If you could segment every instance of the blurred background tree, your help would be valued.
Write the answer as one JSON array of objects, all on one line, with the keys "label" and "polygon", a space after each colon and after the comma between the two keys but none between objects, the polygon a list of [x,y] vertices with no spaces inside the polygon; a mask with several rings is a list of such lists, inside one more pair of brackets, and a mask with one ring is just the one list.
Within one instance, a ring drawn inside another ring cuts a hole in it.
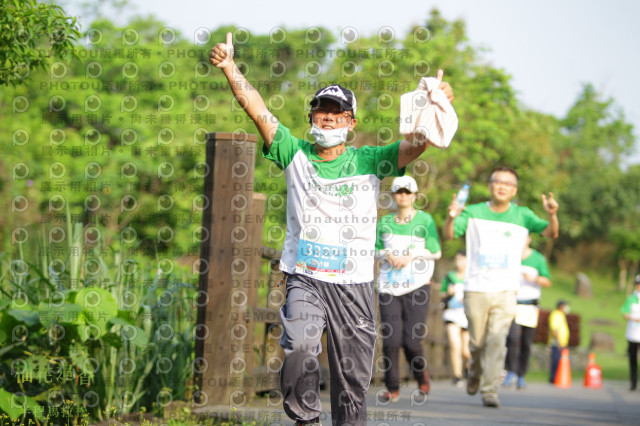
[{"label": "blurred background tree", "polygon": [[3,0],[0,4],[0,85],[24,83],[32,71],[39,69],[46,69],[50,62],[49,57],[55,57],[61,59],[74,57],[74,42],[78,41],[81,35],[76,18],[65,14],[64,10],[58,5],[39,2],[35,0]]},{"label": "blurred background tree", "polygon": [[[76,57],[53,61],[42,71],[34,71],[18,87],[1,87],[0,112],[7,118],[0,127],[0,143],[6,155],[0,159],[0,202],[16,211],[0,217],[1,244],[6,251],[12,248],[11,231],[28,223],[55,223],[61,196],[72,208],[73,216],[86,224],[97,223],[106,228],[106,243],[115,250],[132,235],[138,236],[135,249],[147,255],[166,253],[177,259],[197,257],[199,248],[198,229],[202,219],[198,205],[205,168],[204,148],[206,132],[257,132],[232,96],[222,73],[208,65],[209,47],[233,31],[237,62],[278,119],[296,135],[309,140],[309,101],[317,89],[336,81],[354,90],[358,98],[358,128],[349,142],[355,146],[391,143],[398,138],[399,95],[415,89],[421,76],[433,76],[440,67],[453,87],[460,127],[449,150],[431,148],[407,169],[418,181],[424,194],[418,203],[441,223],[452,195],[466,181],[472,182],[470,203],[488,198],[487,180],[494,165],[502,164],[516,168],[521,176],[517,202],[543,215],[539,194],[552,191],[561,202],[561,237],[545,251],[571,271],[582,265],[618,266],[617,246],[609,230],[616,228],[627,229],[639,213],[634,168],[624,169],[623,160],[635,143],[631,127],[612,99],[606,99],[587,83],[566,117],[555,117],[523,107],[505,70],[489,65],[467,37],[464,20],[447,21],[434,9],[423,25],[340,41],[326,28],[289,29],[278,27],[268,35],[254,34],[243,28],[225,27],[204,31],[191,41],[152,17],[137,18],[121,26],[101,17],[93,20],[82,43],[74,43]],[[255,189],[270,196],[264,225],[284,227],[286,187],[281,172],[256,152]],[[265,243],[276,246],[283,241],[268,240],[265,231]],[[447,246],[451,252],[460,242]],[[21,212],[15,207],[29,205]]]}]

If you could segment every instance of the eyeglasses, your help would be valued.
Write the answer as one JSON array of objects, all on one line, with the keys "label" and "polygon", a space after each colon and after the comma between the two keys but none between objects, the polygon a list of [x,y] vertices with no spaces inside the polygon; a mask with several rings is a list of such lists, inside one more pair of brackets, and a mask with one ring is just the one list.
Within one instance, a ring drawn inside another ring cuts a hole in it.
[{"label": "eyeglasses", "polygon": [[352,114],[351,114],[347,111],[345,111],[330,109],[322,107],[315,107],[317,108],[312,108],[312,112],[315,114],[324,115],[331,115],[338,118],[344,117],[348,117],[352,119],[354,118]]},{"label": "eyeglasses", "polygon": [[492,179],[491,178],[490,183],[497,185],[507,186],[508,187],[513,188],[517,187],[517,183],[499,180],[500,179]]}]

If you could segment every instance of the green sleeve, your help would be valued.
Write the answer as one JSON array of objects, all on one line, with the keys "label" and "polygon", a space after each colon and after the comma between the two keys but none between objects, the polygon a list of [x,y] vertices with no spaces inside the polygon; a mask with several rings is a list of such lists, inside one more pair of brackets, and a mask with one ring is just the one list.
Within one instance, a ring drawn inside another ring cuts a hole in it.
[{"label": "green sleeve", "polygon": [[425,243],[425,248],[429,250],[430,252],[435,253],[441,251],[441,247],[439,237],[435,223],[435,222],[430,214],[425,212],[427,221],[427,230],[428,234]]},{"label": "green sleeve", "polygon": [[[404,176],[406,168],[398,169],[398,160],[400,140],[386,146],[364,146],[358,149],[367,160],[360,167],[359,174],[375,174],[380,180],[390,176]],[[362,167],[366,168],[365,171]]]},{"label": "green sleeve", "polygon": [[376,242],[375,246],[376,252],[385,248],[384,242],[381,236],[385,233],[390,233],[391,229],[387,223],[387,218],[390,216],[388,215],[381,218],[377,225],[376,234]]},{"label": "green sleeve", "polygon": [[539,275],[545,277],[551,280],[551,276],[550,271],[548,267],[548,264],[545,258],[541,254],[541,259],[540,266],[538,269]]},{"label": "green sleeve", "polygon": [[280,169],[284,170],[291,162],[297,151],[301,149],[302,145],[309,142],[293,137],[288,128],[279,123],[278,127],[272,143],[268,150],[266,144],[263,145],[262,152],[263,157],[273,161]]},{"label": "green sleeve", "polygon": [[536,215],[533,211],[526,207],[522,207],[523,210],[524,208],[525,225],[530,232],[541,233],[548,225],[548,221],[540,218]]},{"label": "green sleeve", "polygon": [[537,269],[539,276],[542,276],[551,279],[551,276],[547,261],[545,257],[539,252],[535,250],[533,250],[534,255],[535,253],[536,259],[536,263],[535,268]]},{"label": "green sleeve", "polygon": [[633,294],[626,298],[624,305],[621,309],[621,313],[626,314],[630,314],[631,312],[631,307],[633,304],[638,302],[638,297],[634,294]]},{"label": "green sleeve", "polygon": [[440,288],[441,293],[443,293],[447,292],[449,285],[451,285],[453,282],[451,278],[451,272],[450,272],[446,274],[442,282],[441,289]]},{"label": "green sleeve", "polygon": [[456,238],[461,236],[465,234],[468,225],[469,215],[468,210],[466,207],[454,220],[454,237]]}]

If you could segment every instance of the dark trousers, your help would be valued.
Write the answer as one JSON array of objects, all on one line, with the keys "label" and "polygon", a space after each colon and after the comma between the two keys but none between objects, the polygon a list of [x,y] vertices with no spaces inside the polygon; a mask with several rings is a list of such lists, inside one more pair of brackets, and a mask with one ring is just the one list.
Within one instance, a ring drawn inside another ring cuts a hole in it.
[{"label": "dark trousers", "polygon": [[640,344],[639,342],[634,342],[628,341],[628,355],[629,359],[630,375],[631,389],[634,390],[637,388],[637,374],[638,348]]},{"label": "dark trousers", "polygon": [[536,333],[536,328],[531,328],[517,324],[513,320],[506,340],[507,352],[505,360],[505,370],[517,373],[517,377],[524,377],[528,369],[528,367],[532,344]]},{"label": "dark trousers", "polygon": [[286,286],[287,294],[285,303],[280,312],[283,329],[281,344],[285,353],[280,380],[284,412],[295,421],[311,420],[322,415],[320,396],[320,368],[318,357],[321,350],[321,337],[324,329],[327,333],[327,350],[329,359],[332,424],[336,426],[350,425],[355,426],[365,426],[367,421],[366,394],[370,383],[374,358],[376,337],[375,318],[375,294],[372,282],[360,284],[339,285],[323,282],[306,276],[293,274],[288,276]]},{"label": "dark trousers", "polygon": [[421,343],[428,331],[426,320],[428,308],[430,285],[425,285],[410,293],[398,296],[383,293],[379,293],[379,303],[381,319],[380,333],[383,339],[384,368],[385,372],[384,379],[386,387],[391,391],[396,391],[400,388],[399,351],[403,347],[406,358],[410,365],[412,373],[420,384],[424,383],[427,364]]},{"label": "dark trousers", "polygon": [[561,352],[563,348],[553,345],[551,348],[551,355],[550,376],[549,381],[554,384],[555,380],[556,374],[561,356]]}]

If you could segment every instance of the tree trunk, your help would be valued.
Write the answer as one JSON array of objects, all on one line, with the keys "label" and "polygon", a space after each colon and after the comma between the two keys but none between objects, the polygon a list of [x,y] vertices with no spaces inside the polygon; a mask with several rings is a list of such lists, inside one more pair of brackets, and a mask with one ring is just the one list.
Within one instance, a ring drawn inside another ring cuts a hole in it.
[{"label": "tree trunk", "polygon": [[638,269],[640,261],[640,260],[637,259],[633,261],[632,262],[628,279],[627,288],[628,289],[626,293],[627,294],[631,293],[633,290],[635,279],[635,277],[638,273]]},{"label": "tree trunk", "polygon": [[618,259],[619,273],[619,277],[618,290],[621,291],[625,291],[625,295],[626,293],[627,284],[628,270],[628,265],[626,260],[622,258]]}]

